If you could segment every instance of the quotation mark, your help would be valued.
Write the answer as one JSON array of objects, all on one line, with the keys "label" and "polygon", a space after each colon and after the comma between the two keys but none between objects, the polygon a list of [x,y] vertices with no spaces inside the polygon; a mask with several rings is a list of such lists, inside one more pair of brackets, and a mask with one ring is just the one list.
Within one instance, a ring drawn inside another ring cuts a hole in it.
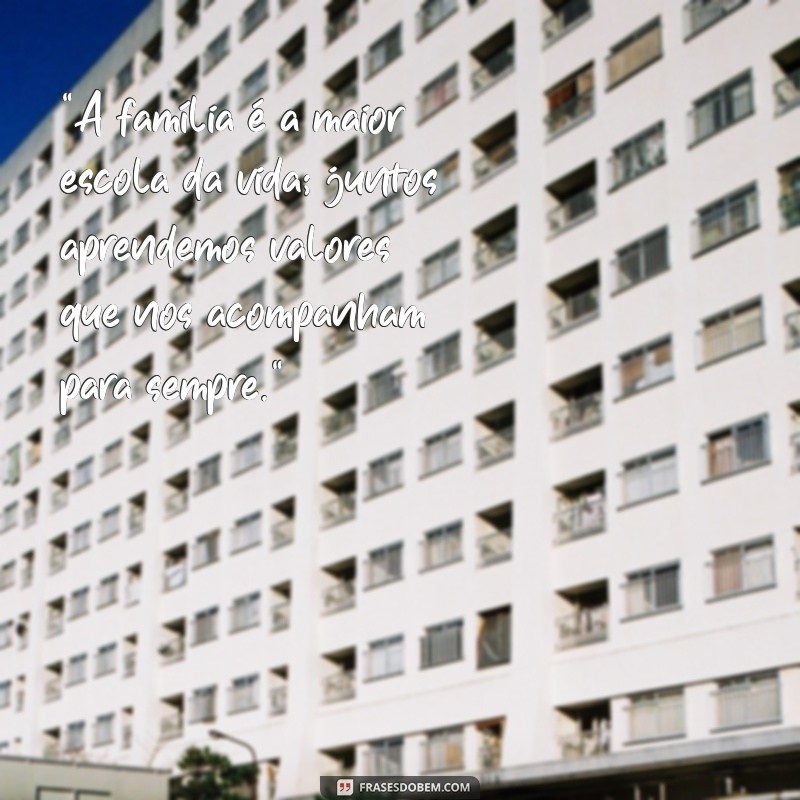
[{"label": "quotation mark", "polygon": [[70,92],[66,92],[62,94],[62,101],[67,102],[71,101],[72,99],[72,93]]},{"label": "quotation mark", "polygon": [[278,370],[282,369],[282,360],[274,360],[272,363],[272,369],[274,370]]}]

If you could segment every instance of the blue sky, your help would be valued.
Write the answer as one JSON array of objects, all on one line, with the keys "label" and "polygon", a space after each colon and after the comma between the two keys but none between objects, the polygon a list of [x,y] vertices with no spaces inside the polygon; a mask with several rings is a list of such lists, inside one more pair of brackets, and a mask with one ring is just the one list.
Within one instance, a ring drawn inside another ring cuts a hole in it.
[{"label": "blue sky", "polygon": [[4,161],[27,134],[51,108],[59,102],[63,92],[71,88],[147,4],[149,0],[8,0],[1,0],[0,13],[0,163]]}]

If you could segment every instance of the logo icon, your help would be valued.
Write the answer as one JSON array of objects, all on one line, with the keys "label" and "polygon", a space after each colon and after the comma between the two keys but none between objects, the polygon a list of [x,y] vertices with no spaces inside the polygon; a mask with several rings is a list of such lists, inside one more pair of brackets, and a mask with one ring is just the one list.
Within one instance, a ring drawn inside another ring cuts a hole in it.
[{"label": "logo icon", "polygon": [[354,781],[351,779],[338,779],[337,782],[336,792],[337,796],[352,796],[354,792]]}]

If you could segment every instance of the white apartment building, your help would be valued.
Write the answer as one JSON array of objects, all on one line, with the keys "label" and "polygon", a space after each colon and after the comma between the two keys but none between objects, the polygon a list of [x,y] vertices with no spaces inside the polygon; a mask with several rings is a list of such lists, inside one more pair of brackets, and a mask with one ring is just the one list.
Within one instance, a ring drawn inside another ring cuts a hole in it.
[{"label": "white apartment building", "polygon": [[[311,796],[321,774],[475,773],[488,793],[586,798],[681,800],[800,789],[800,582],[800,7],[797,0],[413,0],[166,0],[154,2],[0,168],[0,321],[3,481],[0,495],[0,740],[5,754],[172,768],[188,745],[212,745],[243,761],[244,749],[209,738],[215,729],[251,744],[262,763],[261,796]],[[215,303],[342,303],[362,291],[383,305],[415,303],[428,317],[424,330],[305,330],[298,345],[282,330],[191,330],[154,333],[127,325],[72,340],[57,318],[65,303],[190,302],[198,315]],[[165,236],[172,224],[191,236],[255,235],[261,248],[256,261],[175,269],[114,261],[93,264],[84,279],[58,256],[61,241],[91,232]],[[234,133],[166,135],[77,137],[72,124],[95,88],[104,89],[107,114],[132,95],[141,108],[173,107],[195,94],[200,108],[228,107],[237,115]],[[311,195],[274,201],[228,191],[198,203],[182,194],[178,179],[199,157],[229,175],[277,160],[311,177]],[[219,372],[257,374],[270,400],[227,403],[210,418],[190,403],[151,402],[141,390],[150,374],[209,376]],[[392,258],[348,265],[268,261],[266,236],[301,235],[313,222],[320,237],[390,234]],[[326,169],[373,169],[395,163],[440,172],[432,199],[349,195],[334,209],[324,208]],[[57,188],[66,168],[130,166],[134,157],[171,177],[169,196],[64,196]],[[280,132],[281,113],[365,106],[406,107],[394,136]],[[73,371],[84,377],[123,373],[134,385],[133,401],[73,403],[66,417],[57,414],[57,380]],[[269,131],[253,135],[243,124],[251,102],[263,96]]]}]

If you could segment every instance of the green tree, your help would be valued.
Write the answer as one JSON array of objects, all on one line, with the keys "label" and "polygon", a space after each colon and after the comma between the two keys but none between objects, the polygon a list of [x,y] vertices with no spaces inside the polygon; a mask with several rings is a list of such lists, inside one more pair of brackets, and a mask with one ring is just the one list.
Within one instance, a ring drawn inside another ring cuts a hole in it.
[{"label": "green tree", "polygon": [[177,764],[182,774],[172,784],[169,800],[241,800],[248,795],[246,789],[253,786],[258,777],[258,768],[252,764],[234,766],[227,757],[207,747],[188,747]]}]

